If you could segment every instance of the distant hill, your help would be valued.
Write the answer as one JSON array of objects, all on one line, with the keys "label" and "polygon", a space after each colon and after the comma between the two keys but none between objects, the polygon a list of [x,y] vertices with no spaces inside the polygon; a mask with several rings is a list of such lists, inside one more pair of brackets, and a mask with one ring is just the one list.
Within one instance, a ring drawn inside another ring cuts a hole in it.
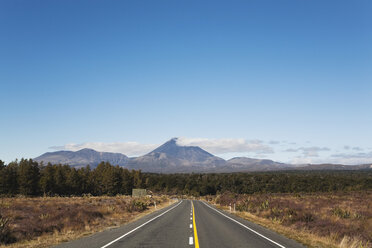
[{"label": "distant hill", "polygon": [[139,157],[129,158],[123,154],[119,153],[100,152],[90,149],[83,149],[75,152],[71,151],[66,151],[48,152],[34,159],[39,162],[43,161],[45,164],[49,162],[53,164],[68,164],[74,167],[81,167],[88,164],[94,167],[103,161],[108,162],[113,165],[117,165],[125,167],[129,169],[140,169],[145,172],[164,173],[189,173],[193,172],[218,173],[241,172],[264,171],[299,170],[372,170],[372,165],[357,165],[353,166],[349,165],[329,164],[312,164],[298,165],[286,164],[267,159],[256,159],[244,157],[239,157],[233,158],[227,161],[212,154],[196,146],[182,146],[177,143],[177,138],[173,138],[154,150],[147,154]]},{"label": "distant hill", "polygon": [[49,162],[53,164],[68,164],[74,167],[81,167],[85,166],[89,164],[93,167],[97,166],[100,162],[104,161],[116,165],[125,166],[129,158],[126,156],[120,153],[98,152],[92,149],[83,149],[75,152],[71,151],[66,151],[48,152],[34,159],[35,161],[42,162],[42,160],[45,164]]},{"label": "distant hill", "polygon": [[296,167],[295,169],[298,170],[307,170],[305,171],[312,170],[368,170],[372,169],[372,164],[355,165],[351,165],[333,164],[307,164],[309,165],[304,165]]},{"label": "distant hill", "polygon": [[244,157],[236,157],[227,161],[228,165],[227,167],[234,171],[269,171],[286,169],[295,167],[295,165],[287,164],[282,163],[267,159],[256,159]]}]

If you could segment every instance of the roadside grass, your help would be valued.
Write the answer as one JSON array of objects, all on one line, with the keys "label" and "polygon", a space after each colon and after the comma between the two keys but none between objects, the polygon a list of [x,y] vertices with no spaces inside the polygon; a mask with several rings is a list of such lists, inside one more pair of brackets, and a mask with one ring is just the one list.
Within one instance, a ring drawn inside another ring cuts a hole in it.
[{"label": "roadside grass", "polygon": [[96,197],[88,196],[86,197],[41,197],[31,198],[27,197],[11,198],[0,198],[0,243],[2,248],[49,247],[53,245],[71,240],[110,228],[116,227],[135,220],[155,210],[154,202],[156,202],[157,209],[168,206],[171,202],[168,196],[155,196],[152,198],[145,197],[139,198],[133,198],[129,196],[117,196],[113,197],[105,196]]},{"label": "roadside grass", "polygon": [[365,192],[316,193],[308,194],[257,194],[250,195],[226,193],[221,195],[205,197],[205,199],[215,204],[222,209],[229,211],[230,207],[235,205],[236,210],[235,214],[243,218],[259,224],[300,242],[309,247],[352,248],[372,248],[372,192]]}]

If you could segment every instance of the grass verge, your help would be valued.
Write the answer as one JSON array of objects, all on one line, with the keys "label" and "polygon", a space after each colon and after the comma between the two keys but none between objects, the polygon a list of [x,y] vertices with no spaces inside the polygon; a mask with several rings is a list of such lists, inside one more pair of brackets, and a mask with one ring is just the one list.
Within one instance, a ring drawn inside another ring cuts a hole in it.
[{"label": "grass verge", "polygon": [[[168,196],[148,198],[133,198],[129,196],[116,196],[114,197],[103,196],[99,197],[48,197],[26,198],[0,198],[0,237],[1,248],[49,247],[57,244],[89,235],[93,233],[120,226],[138,219],[156,210],[155,207],[155,201],[158,209],[168,206],[171,202]],[[5,225],[1,224],[3,221]]]},{"label": "grass verge", "polygon": [[344,192],[342,193],[293,194],[266,194],[248,195],[227,193],[216,196],[206,197],[206,200],[214,204],[221,209],[229,211],[231,205],[233,210],[234,203],[236,210],[233,214],[261,225],[282,234],[287,237],[298,241],[309,247],[350,248],[372,248],[372,192]]}]

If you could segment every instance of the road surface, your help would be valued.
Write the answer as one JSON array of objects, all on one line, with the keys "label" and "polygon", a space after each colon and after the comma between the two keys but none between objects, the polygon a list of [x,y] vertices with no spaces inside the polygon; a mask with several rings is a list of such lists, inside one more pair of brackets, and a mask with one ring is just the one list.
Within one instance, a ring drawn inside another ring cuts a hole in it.
[{"label": "road surface", "polygon": [[105,231],[77,240],[61,244],[55,247],[62,248],[107,248],[138,247],[165,248],[169,247],[182,248],[182,247],[189,248],[193,247],[198,248],[225,248],[230,247],[237,248],[241,247],[258,248],[290,248],[305,247],[300,244],[265,228],[215,208],[205,202],[193,200],[182,200],[168,207],[150,214],[134,222],[115,229]]}]

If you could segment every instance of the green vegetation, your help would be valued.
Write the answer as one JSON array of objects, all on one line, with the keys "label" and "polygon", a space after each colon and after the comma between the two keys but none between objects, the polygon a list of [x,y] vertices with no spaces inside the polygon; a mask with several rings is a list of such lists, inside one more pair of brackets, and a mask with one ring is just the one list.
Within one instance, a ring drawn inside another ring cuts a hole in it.
[{"label": "green vegetation", "polygon": [[330,247],[349,248],[353,247],[357,248],[372,247],[372,191],[353,191],[347,192],[343,192],[289,193],[236,194],[227,192],[216,196],[209,196],[203,197],[208,201],[216,204],[222,208],[228,210],[231,205],[236,205],[236,210],[235,214],[243,218],[253,221],[285,235],[286,236],[300,241],[308,247]]},{"label": "green vegetation", "polygon": [[115,226],[119,226],[154,210],[155,201],[159,208],[170,205],[168,196],[139,197],[133,198],[129,196],[118,195],[120,196],[94,196],[72,197],[1,197],[0,202],[0,248],[4,244],[10,248],[50,247],[63,241],[74,239],[99,231]]},{"label": "green vegetation", "polygon": [[349,191],[372,190],[372,171],[337,171],[305,172],[301,171],[283,172],[232,173],[226,174],[160,174],[144,173],[134,170],[130,170],[117,166],[113,166],[106,162],[102,162],[94,170],[88,166],[78,169],[64,165],[40,164],[30,159],[23,159],[6,165],[0,160],[0,195],[14,196],[19,194],[29,196],[37,196],[46,195],[51,196],[58,195],[62,196],[91,194],[92,195],[115,195],[119,194],[130,195],[133,188],[146,188],[154,192],[169,194],[181,194],[197,196],[212,195],[227,192],[231,192],[239,194],[268,193],[299,193]]},{"label": "green vegetation", "polygon": [[13,238],[10,231],[9,224],[9,218],[7,218],[3,217],[0,213],[0,244],[4,243],[8,243],[13,242],[14,239]]},{"label": "green vegetation", "polygon": [[146,175],[146,186],[155,191],[162,191],[163,193],[184,194],[188,194],[196,196],[213,195],[227,192],[231,192],[239,194],[268,193],[298,193],[348,191],[355,191],[372,189],[372,171],[366,171],[361,172],[341,171],[301,172],[298,171],[294,172],[266,172],[244,173],[214,174],[172,174],[168,175],[158,174],[154,174]]},{"label": "green vegetation", "polygon": [[12,162],[8,166],[0,165],[0,195],[8,195],[10,196],[19,194],[27,196],[35,196],[46,195],[51,196],[58,195],[62,196],[91,194],[94,195],[112,195],[123,194],[127,195],[131,194],[133,187],[138,188],[143,187],[143,176],[141,171],[131,171],[117,166],[113,166],[108,163],[102,162],[92,171],[89,166],[78,169],[73,168],[67,165],[56,165],[48,164],[45,166],[32,160],[22,159],[23,160]]}]

